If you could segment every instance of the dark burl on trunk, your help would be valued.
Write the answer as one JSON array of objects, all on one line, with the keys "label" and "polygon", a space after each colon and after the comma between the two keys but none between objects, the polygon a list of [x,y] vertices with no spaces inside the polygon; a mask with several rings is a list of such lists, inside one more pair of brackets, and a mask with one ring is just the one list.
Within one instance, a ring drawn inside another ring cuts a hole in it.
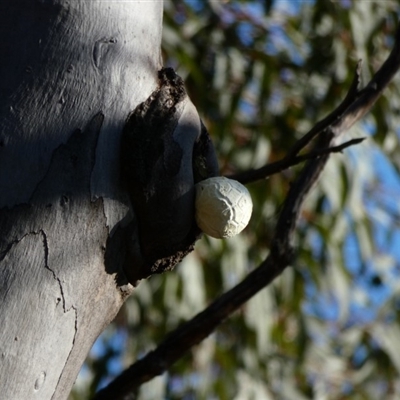
[{"label": "dark burl on trunk", "polygon": [[[202,123],[196,110],[186,93],[182,79],[170,68],[159,70],[159,86],[146,101],[140,104],[128,117],[121,140],[121,175],[124,188],[128,192],[137,221],[138,233],[132,228],[124,229],[127,236],[132,238],[126,249],[131,255],[131,263],[125,259],[124,270],[130,282],[134,283],[138,280],[155,273],[160,273],[173,268],[186,255],[193,250],[194,243],[202,233],[195,223],[195,184],[204,179],[218,175],[218,165],[214,148],[207,131]],[[140,240],[135,242],[135,236]]]}]

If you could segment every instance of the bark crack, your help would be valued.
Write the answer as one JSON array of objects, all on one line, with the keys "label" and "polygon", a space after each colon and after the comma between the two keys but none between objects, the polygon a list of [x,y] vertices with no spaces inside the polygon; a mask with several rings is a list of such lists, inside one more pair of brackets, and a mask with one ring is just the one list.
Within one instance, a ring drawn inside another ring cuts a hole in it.
[{"label": "bark crack", "polygon": [[42,237],[43,244],[44,248],[45,258],[45,268],[52,273],[53,277],[58,283],[60,290],[61,297],[63,308],[63,312],[66,313],[70,311],[70,309],[66,311],[66,304],[64,292],[61,280],[60,279],[56,274],[54,270],[50,268],[48,260],[49,260],[49,246],[47,238],[47,235],[43,229],[42,228],[39,232],[39,233]]},{"label": "bark crack", "polygon": [[[61,280],[57,275],[54,270],[50,268],[49,263],[49,246],[46,232],[42,229],[38,232],[42,237],[43,244],[44,248],[45,258],[45,268],[52,273],[53,277],[57,281],[60,288],[61,297],[63,306],[63,312],[67,313],[73,310],[74,314],[74,333],[69,353],[65,360],[65,362],[56,387],[57,388],[59,385],[65,369],[67,366],[70,358],[73,351],[77,335],[78,329],[78,315],[76,306],[72,305],[67,310],[66,305],[66,301],[64,292]],[[54,399],[57,393],[56,389],[54,393],[51,399]]]},{"label": "bark crack", "polygon": [[49,260],[49,246],[46,233],[42,228],[38,231],[34,231],[26,233],[20,237],[15,239],[7,244],[6,248],[0,252],[0,262],[4,260],[7,255],[11,250],[13,246],[21,242],[25,238],[29,235],[41,235],[44,249],[44,263],[45,268],[52,273],[53,277],[57,282],[59,286],[61,295],[60,302],[62,299],[63,308],[63,312],[66,313],[73,309],[74,309],[76,313],[76,307],[72,306],[67,309],[66,304],[65,296],[61,279],[57,275],[54,270],[50,268],[48,260]]}]

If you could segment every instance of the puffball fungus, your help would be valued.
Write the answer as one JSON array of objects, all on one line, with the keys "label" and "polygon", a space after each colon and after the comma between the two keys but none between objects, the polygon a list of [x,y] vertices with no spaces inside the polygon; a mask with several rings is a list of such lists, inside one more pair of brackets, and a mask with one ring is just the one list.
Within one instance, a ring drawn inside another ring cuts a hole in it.
[{"label": "puffball fungus", "polygon": [[203,180],[196,184],[195,215],[197,224],[204,233],[215,238],[228,238],[236,235],[242,231],[247,225],[250,219],[253,205],[250,194],[246,187],[237,181],[222,177],[214,177]]}]

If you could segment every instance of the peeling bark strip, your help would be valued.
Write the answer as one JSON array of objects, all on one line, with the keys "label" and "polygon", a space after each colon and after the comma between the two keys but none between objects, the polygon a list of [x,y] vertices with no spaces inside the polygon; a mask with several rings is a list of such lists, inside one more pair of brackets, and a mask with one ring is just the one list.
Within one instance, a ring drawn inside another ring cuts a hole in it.
[{"label": "peeling bark strip", "polygon": [[[146,101],[142,103],[129,115],[123,132],[121,152],[121,175],[131,200],[138,223],[139,244],[136,248],[142,254],[137,254],[133,263],[125,266],[125,271],[132,282],[150,275],[172,269],[184,256],[190,252],[201,233],[195,222],[194,209],[195,183],[209,177],[218,175],[218,165],[214,149],[206,129],[202,123],[196,110],[186,93],[182,79],[170,68],[159,70],[159,86]],[[141,265],[139,273],[137,264]]]}]

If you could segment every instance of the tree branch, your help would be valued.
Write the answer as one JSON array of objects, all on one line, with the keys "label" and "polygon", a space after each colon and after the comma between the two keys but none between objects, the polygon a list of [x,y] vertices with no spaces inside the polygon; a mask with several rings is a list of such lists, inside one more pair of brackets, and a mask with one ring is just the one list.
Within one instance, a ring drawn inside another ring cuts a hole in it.
[{"label": "tree branch", "polygon": [[347,130],[370,110],[374,103],[400,67],[400,27],[396,33],[396,39],[394,47],[388,58],[366,87],[362,91],[357,90],[359,76],[359,64],[355,76],[355,78],[346,98],[339,107],[325,119],[316,125],[296,147],[290,153],[292,158],[313,138],[318,134],[319,138],[315,148],[315,152],[320,152],[318,157],[308,161],[291,187],[285,201],[278,220],[269,256],[239,284],[221,296],[202,312],[169,334],[159,346],[127,369],[105,388],[100,391],[95,395],[94,400],[121,400],[145,382],[162,373],[181,357],[193,346],[197,344],[214,331],[217,326],[255,294],[272,282],[274,278],[281,274],[290,263],[293,254],[292,243],[293,233],[305,198],[319,177],[332,151],[327,151],[333,144],[336,138]]},{"label": "tree branch", "polygon": [[323,148],[311,151],[302,155],[296,155],[289,157],[286,156],[280,160],[266,165],[258,169],[252,169],[228,176],[228,178],[236,180],[243,184],[247,184],[253,182],[264,179],[274,174],[279,173],[289,168],[299,164],[305,161],[320,157],[320,156],[332,153],[337,153],[342,151],[346,148],[360,143],[366,139],[364,138],[357,138],[348,141],[340,145],[331,147]]},{"label": "tree branch", "polygon": [[280,172],[305,160],[317,157],[318,155],[307,157],[308,155],[299,157],[298,153],[308,145],[319,134],[328,128],[338,120],[339,120],[350,105],[358,98],[359,94],[358,88],[360,83],[360,74],[362,62],[363,61],[359,60],[356,67],[352,83],[345,98],[338,107],[322,120],[318,122],[314,127],[295,143],[290,151],[283,159],[273,163],[268,164],[256,170],[252,169],[236,174],[229,175],[228,178],[233,179],[245,184],[259,180]]}]

